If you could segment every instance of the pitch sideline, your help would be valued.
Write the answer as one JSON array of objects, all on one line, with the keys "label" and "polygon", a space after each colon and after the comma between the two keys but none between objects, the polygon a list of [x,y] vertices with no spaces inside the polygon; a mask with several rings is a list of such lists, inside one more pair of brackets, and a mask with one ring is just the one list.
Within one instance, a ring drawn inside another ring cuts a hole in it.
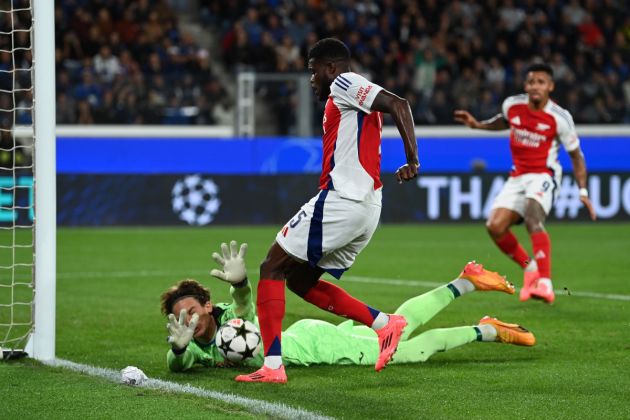
[{"label": "pitch sideline", "polygon": [[[184,385],[159,379],[155,379],[149,378],[147,381],[138,387],[168,392],[189,394],[204,398],[207,398],[241,406],[253,413],[271,416],[272,418],[315,420],[330,420],[334,418],[329,417],[302,409],[290,407],[284,404],[267,402],[267,401],[252,399],[233,394],[211,391],[197,387],[188,384]],[[97,367],[78,363],[62,359],[55,359],[50,361],[42,361],[42,363],[48,366],[62,368],[85,374],[102,378],[114,382],[121,383],[121,376],[120,372],[112,369]]]}]

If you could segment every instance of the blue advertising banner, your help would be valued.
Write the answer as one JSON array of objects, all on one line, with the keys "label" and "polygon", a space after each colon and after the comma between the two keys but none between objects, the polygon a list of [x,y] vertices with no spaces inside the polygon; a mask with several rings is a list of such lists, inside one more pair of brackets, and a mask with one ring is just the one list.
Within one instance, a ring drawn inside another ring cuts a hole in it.
[{"label": "blue advertising banner", "polygon": [[[293,216],[304,203],[317,193],[318,175],[275,175],[263,176],[196,174],[157,175],[111,174],[63,174],[58,176],[57,220],[59,225],[72,226],[144,225],[270,224],[282,225]],[[493,201],[505,182],[505,175],[488,173],[480,174],[436,173],[423,175],[411,182],[399,185],[390,173],[384,176],[382,221],[387,223],[480,221],[487,218]],[[630,173],[620,174],[597,173],[589,177],[590,196],[600,220],[630,221]],[[33,178],[27,175],[15,177],[0,176],[0,225],[30,225],[33,220]],[[580,201],[578,188],[571,176],[564,176],[549,218],[553,220],[588,220],[588,216]]]},{"label": "blue advertising banner", "polygon": [[[57,169],[60,174],[171,174],[194,173],[266,175],[275,174],[317,174],[321,169],[322,151],[320,139],[258,137],[254,139],[196,138],[107,138],[57,137]],[[487,172],[508,172],[511,166],[509,143],[506,138],[488,137],[458,137],[422,138],[418,140],[421,169],[424,173],[444,172],[465,173],[482,164]],[[589,170],[593,172],[630,172],[630,138],[626,136],[615,136],[601,137],[581,137],[582,146]],[[393,172],[405,162],[402,140],[387,138],[382,141],[382,173]],[[560,160],[566,170],[570,169],[570,162],[566,153],[561,151]]]},{"label": "blue advertising banner", "polygon": [[[59,175],[58,180],[58,224],[63,225],[193,225],[201,226],[215,224],[274,224],[280,227],[294,216],[303,204],[317,193],[318,175],[280,175],[260,176],[197,174],[165,175]],[[502,174],[477,174],[439,173],[421,176],[414,181],[399,185],[391,174],[384,177],[382,221],[386,223],[481,221],[488,216],[492,202],[506,180]],[[630,174],[601,174],[592,174],[589,180],[591,199],[601,220],[630,221]],[[590,220],[579,199],[579,189],[571,177],[565,176],[560,186],[558,197],[549,216],[550,220]]]}]

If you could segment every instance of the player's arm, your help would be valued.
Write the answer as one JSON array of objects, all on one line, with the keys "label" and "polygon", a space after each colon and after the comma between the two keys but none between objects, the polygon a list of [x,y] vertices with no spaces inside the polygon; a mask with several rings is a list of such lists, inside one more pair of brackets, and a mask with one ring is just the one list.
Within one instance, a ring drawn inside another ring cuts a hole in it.
[{"label": "player's arm", "polygon": [[189,344],[193,337],[196,326],[199,318],[198,314],[193,314],[189,323],[187,325],[186,321],[188,314],[186,309],[182,309],[179,315],[179,319],[176,319],[174,314],[169,314],[168,319],[167,327],[169,334],[167,341],[171,344],[171,348],[167,354],[167,365],[170,370],[176,372],[187,370],[194,364],[196,359],[194,354],[190,348]]},{"label": "player's arm", "polygon": [[212,269],[210,274],[216,278],[231,284],[230,292],[233,299],[234,312],[237,317],[253,321],[256,315],[252,297],[251,288],[248,282],[245,261],[245,257],[247,250],[247,243],[242,243],[239,249],[237,241],[231,241],[229,246],[225,243],[221,244],[221,254],[214,252],[212,256],[216,263],[222,267],[222,270],[216,269]]},{"label": "player's arm", "polygon": [[190,369],[194,365],[195,361],[195,357],[193,353],[190,349],[186,348],[182,353],[177,353],[174,349],[170,349],[167,354],[167,365],[170,371],[175,372],[179,372],[184,371]]},{"label": "player's arm", "polygon": [[454,113],[454,119],[459,122],[469,127],[474,129],[478,129],[494,131],[498,131],[508,129],[509,125],[508,121],[504,118],[503,114],[500,113],[489,119],[480,122],[473,116],[468,111],[462,110],[456,110]]},{"label": "player's arm", "polygon": [[415,135],[415,127],[411,110],[407,100],[383,89],[376,96],[371,106],[371,110],[390,114],[394,120],[403,141],[406,158],[407,163],[396,170],[396,177],[399,183],[403,181],[407,181],[416,177],[418,172],[419,165],[417,141]]},{"label": "player's arm", "polygon": [[579,146],[578,148],[569,152],[568,153],[571,159],[573,168],[574,175],[580,189],[580,200],[588,210],[592,220],[596,220],[597,217],[593,206],[588,195],[587,182],[587,171],[584,156]]}]

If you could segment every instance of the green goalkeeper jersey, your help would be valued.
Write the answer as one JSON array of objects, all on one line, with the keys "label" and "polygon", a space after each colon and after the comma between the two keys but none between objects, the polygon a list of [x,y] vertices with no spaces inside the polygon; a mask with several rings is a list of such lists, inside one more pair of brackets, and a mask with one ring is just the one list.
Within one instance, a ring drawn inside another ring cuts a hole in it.
[{"label": "green goalkeeper jersey", "polygon": [[[282,335],[282,350],[284,364],[291,365],[331,364],[374,364],[378,356],[378,347],[376,334],[369,328],[361,326],[353,326],[351,320],[338,325],[312,319],[303,319],[290,326]],[[170,349],[167,354],[167,363],[170,371],[181,371],[190,369],[195,363],[210,367],[232,365],[233,363],[226,360],[219,352],[214,340],[205,346],[193,339],[182,354],[177,355]],[[219,327],[231,319],[240,318],[251,321],[258,325],[258,321],[249,284],[239,288],[230,287],[233,303],[215,303],[212,315]],[[262,366],[264,357],[262,351],[254,358],[241,363],[255,367]]]},{"label": "green goalkeeper jersey", "polygon": [[[168,366],[171,371],[180,371],[189,369],[195,364],[199,364],[210,367],[228,365],[232,364],[220,354],[214,339],[206,345],[193,339],[182,354],[176,355],[172,349],[167,352],[167,362]],[[258,322],[252,298],[251,287],[247,284],[239,288],[230,287],[230,292],[233,299],[232,303],[218,303],[213,305],[212,315],[218,328],[228,321],[235,318],[239,318],[250,321],[258,325]],[[256,357],[242,363],[252,366],[261,366],[263,361],[263,356],[261,351]]]},{"label": "green goalkeeper jersey", "polygon": [[[282,334],[282,360],[287,365],[302,365],[306,366],[314,364],[349,365],[372,365],[377,361],[379,349],[377,335],[371,328],[361,325],[355,325],[349,320],[336,325],[324,321],[312,319],[302,319],[288,327]],[[411,333],[426,322],[455,299],[454,293],[446,285],[410,299],[401,305],[395,313],[405,316],[409,324],[398,346],[398,350],[392,363],[408,363],[423,362],[436,353],[445,351],[480,339],[480,333],[477,327],[473,326],[433,329],[409,339]],[[218,366],[222,364],[228,364],[218,351],[214,341],[205,346],[192,340],[184,353],[178,356],[169,350],[167,358],[169,368],[175,372],[188,369],[197,363],[207,366]],[[234,318],[242,318],[258,324],[249,284],[241,288],[230,288],[233,299],[232,304],[217,304],[212,312],[218,326]],[[247,366],[260,367],[263,362],[263,351],[255,358],[244,362]]]}]

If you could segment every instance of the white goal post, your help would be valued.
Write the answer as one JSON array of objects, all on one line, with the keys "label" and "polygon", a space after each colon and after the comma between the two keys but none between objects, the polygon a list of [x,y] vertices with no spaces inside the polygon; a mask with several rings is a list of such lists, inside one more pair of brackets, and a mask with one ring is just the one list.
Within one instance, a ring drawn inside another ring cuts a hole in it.
[{"label": "white goal post", "polygon": [[55,61],[54,1],[46,0],[33,0],[33,10],[34,58],[33,62],[34,78],[34,134],[35,156],[34,163],[35,220],[34,319],[33,330],[27,351],[31,357],[40,360],[55,359],[56,291],[56,139],[55,133],[56,115],[55,94],[56,90]]},{"label": "white goal post", "polygon": [[[0,265],[0,343],[4,357],[12,357],[17,354],[26,354],[38,360],[50,360],[55,358],[56,253],[56,184],[55,89],[54,0],[3,0],[0,4],[1,32],[0,53],[11,55],[11,67],[0,69],[2,80],[0,109],[3,119],[0,129],[2,144],[0,152],[9,157],[0,163],[0,219],[1,224]],[[29,129],[17,130],[17,124],[24,124],[24,118],[31,123]]]}]

